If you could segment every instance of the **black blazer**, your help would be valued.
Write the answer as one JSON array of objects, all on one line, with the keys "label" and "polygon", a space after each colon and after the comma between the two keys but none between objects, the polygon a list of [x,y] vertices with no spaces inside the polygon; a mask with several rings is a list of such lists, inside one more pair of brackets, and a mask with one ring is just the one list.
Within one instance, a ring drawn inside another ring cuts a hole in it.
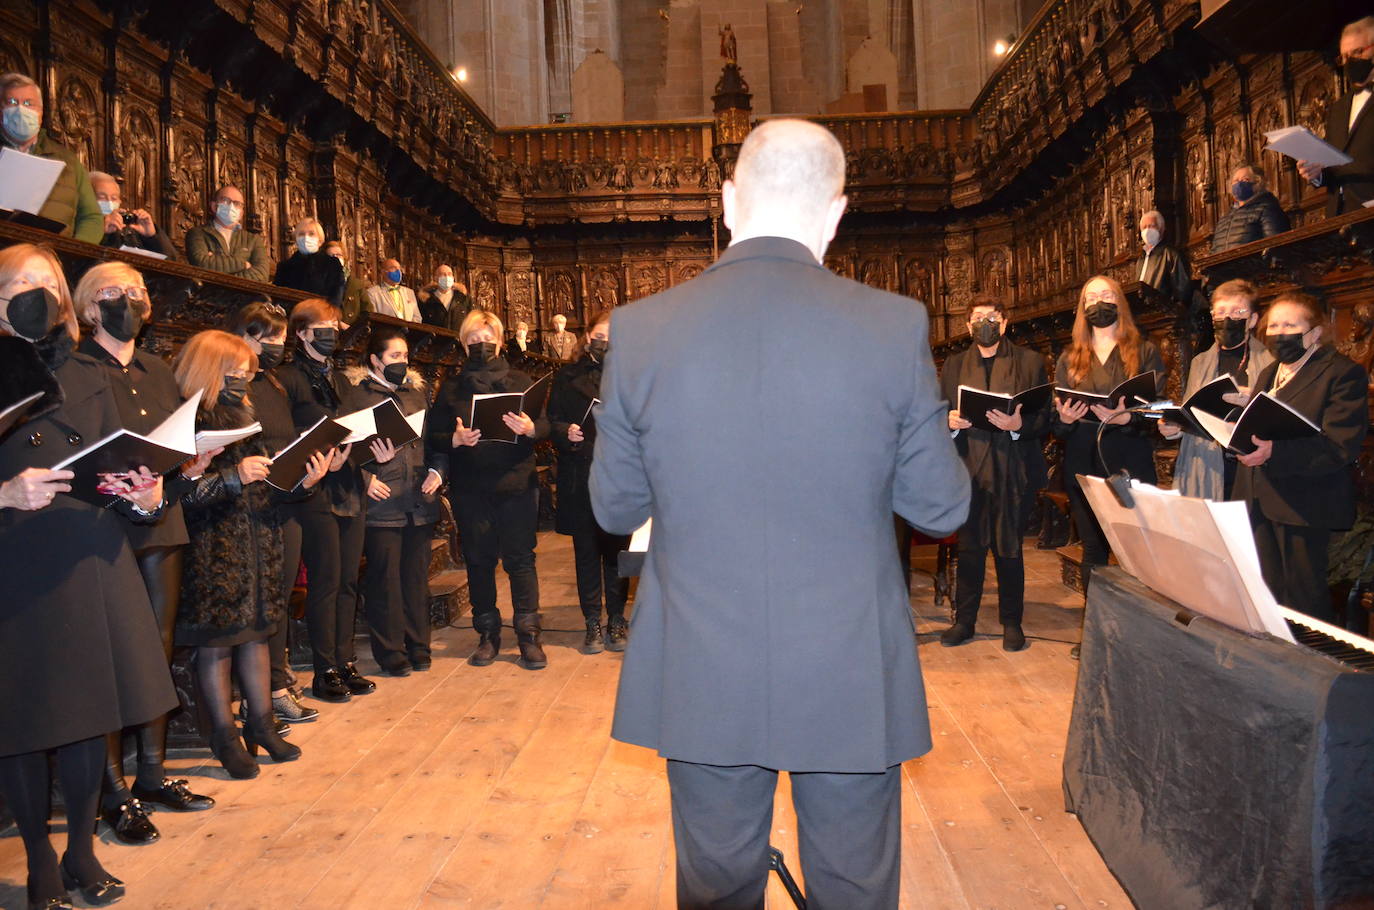
[{"label": "black blazer", "polygon": [[[1320,528],[1341,529],[1350,527],[1355,517],[1355,493],[1351,467],[1359,456],[1368,427],[1368,375],[1364,368],[1329,347],[1322,347],[1275,396],[1322,427],[1322,436],[1304,439],[1274,441],[1271,459],[1256,469],[1239,464],[1231,498],[1248,502],[1253,516],[1256,509],[1266,518],[1277,523]],[[1274,362],[1261,373],[1254,387],[1258,391],[1271,390],[1278,365]]]},{"label": "black blazer", "polygon": [[1355,159],[1351,164],[1323,169],[1323,185],[1328,189],[1327,216],[1331,217],[1346,212],[1357,211],[1366,200],[1374,199],[1374,97],[1365,103],[1352,131],[1348,125],[1353,95],[1348,93],[1336,101],[1328,113],[1325,138],[1328,143],[1342,150]]},{"label": "black blazer", "polygon": [[1143,283],[1152,287],[1179,303],[1187,304],[1191,301],[1192,291],[1192,283],[1189,266],[1184,255],[1171,245],[1159,244],[1147,255],[1142,253],[1141,266],[1137,266],[1135,273]]},{"label": "black blazer", "polygon": [[[590,499],[589,483],[596,431],[594,418],[587,416],[588,409],[600,395],[602,364],[594,362],[589,355],[585,354],[575,362],[564,367],[555,374],[547,411],[553,442],[558,452],[556,519],[555,530],[560,533],[571,534],[596,527]],[[568,437],[569,427],[579,425],[585,437],[582,442],[571,442]]]},{"label": "black blazer", "polygon": [[[276,370],[274,374],[285,390],[297,433],[307,430],[322,417],[336,417],[349,412],[343,403],[346,392],[345,381],[335,368],[326,371],[303,351],[299,351],[292,362]],[[319,486],[319,492],[302,503],[303,507],[312,511],[328,511],[339,517],[358,517],[365,514],[365,503],[361,494],[360,471],[350,461],[337,471],[329,472]]]},{"label": "black blazer", "polygon": [[337,307],[341,307],[347,280],[342,266],[336,258],[323,252],[303,254],[298,251],[291,256],[279,262],[273,280],[273,284],[317,295]]}]

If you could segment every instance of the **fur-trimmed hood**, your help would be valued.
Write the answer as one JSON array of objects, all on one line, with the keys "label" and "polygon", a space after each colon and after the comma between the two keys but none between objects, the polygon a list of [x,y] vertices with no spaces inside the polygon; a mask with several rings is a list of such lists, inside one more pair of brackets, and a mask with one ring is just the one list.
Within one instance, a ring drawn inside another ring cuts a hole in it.
[{"label": "fur-trimmed hood", "polygon": [[[345,368],[342,372],[343,377],[351,386],[358,386],[371,375],[369,370],[365,367],[360,365],[353,365]],[[406,380],[407,386],[428,395],[428,382],[415,368],[408,368]]]}]

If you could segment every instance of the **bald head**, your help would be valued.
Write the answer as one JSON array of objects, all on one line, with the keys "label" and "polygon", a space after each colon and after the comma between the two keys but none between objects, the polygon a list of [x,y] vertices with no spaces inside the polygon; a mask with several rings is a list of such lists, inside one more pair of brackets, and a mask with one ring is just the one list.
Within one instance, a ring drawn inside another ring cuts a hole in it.
[{"label": "bald head", "polygon": [[839,141],[827,129],[805,120],[779,119],[765,122],[753,130],[741,147],[733,177],[722,189],[726,223],[733,232],[732,243],[755,236],[779,236],[799,240],[821,259],[844,210],[845,155]]}]

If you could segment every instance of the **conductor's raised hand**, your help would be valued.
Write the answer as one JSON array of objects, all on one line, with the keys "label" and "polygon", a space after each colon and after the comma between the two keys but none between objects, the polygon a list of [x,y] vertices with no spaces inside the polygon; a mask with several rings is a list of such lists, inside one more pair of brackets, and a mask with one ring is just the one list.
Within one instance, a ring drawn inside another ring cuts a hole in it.
[{"label": "conductor's raised hand", "polygon": [[570,424],[568,428],[567,435],[569,442],[574,443],[580,443],[585,441],[585,436],[581,428],[578,424]]},{"label": "conductor's raised hand", "polygon": [[379,437],[371,442],[369,447],[372,454],[378,464],[383,464],[388,462],[395,458],[397,450],[390,439]]},{"label": "conductor's raised hand", "polygon": [[507,427],[520,436],[527,436],[532,438],[535,434],[535,423],[525,412],[518,413],[508,412],[502,418]]},{"label": "conductor's raised hand", "polygon": [[1056,397],[1055,404],[1059,419],[1062,423],[1071,424],[1078,422],[1088,414],[1089,409],[1087,404],[1079,400]]},{"label": "conductor's raised hand", "polygon": [[245,486],[254,482],[265,480],[270,472],[271,459],[265,456],[255,455],[246,457],[238,464],[238,472],[241,482]]},{"label": "conductor's raised hand", "polygon": [[308,460],[306,464],[306,473],[300,484],[305,489],[310,489],[317,485],[329,471],[332,460],[332,452],[326,452],[316,451]]},{"label": "conductor's raised hand", "polygon": [[1095,417],[1103,423],[1122,424],[1129,422],[1131,416],[1126,409],[1124,397],[1118,400],[1115,407],[1093,404],[1090,409]]},{"label": "conductor's raised hand", "polygon": [[996,409],[991,409],[986,412],[987,420],[1000,430],[1010,432],[1019,432],[1023,425],[1022,414],[1022,404],[1018,403],[1011,415]]},{"label": "conductor's raised hand", "polygon": [[1252,435],[1251,440],[1256,447],[1254,451],[1248,454],[1238,455],[1237,459],[1240,463],[1249,467],[1259,467],[1266,463],[1271,457],[1273,452],[1273,441],[1264,440]]},{"label": "conductor's raised hand", "polygon": [[461,419],[458,418],[452,440],[452,444],[454,448],[470,446],[474,446],[480,441],[481,435],[481,431],[476,429],[469,429],[465,427]]},{"label": "conductor's raised hand", "polygon": [[951,409],[948,415],[948,426],[953,431],[958,431],[970,428],[972,427],[972,423],[962,417],[959,411]]},{"label": "conductor's raised hand", "polygon": [[55,470],[43,468],[29,468],[0,485],[0,508],[11,508],[30,512],[50,505],[56,494],[69,492],[71,488],[69,481],[74,477],[73,472],[66,470]]},{"label": "conductor's raised hand", "polygon": [[347,463],[351,450],[352,443],[333,450],[329,468],[329,472],[335,472],[341,469]]}]

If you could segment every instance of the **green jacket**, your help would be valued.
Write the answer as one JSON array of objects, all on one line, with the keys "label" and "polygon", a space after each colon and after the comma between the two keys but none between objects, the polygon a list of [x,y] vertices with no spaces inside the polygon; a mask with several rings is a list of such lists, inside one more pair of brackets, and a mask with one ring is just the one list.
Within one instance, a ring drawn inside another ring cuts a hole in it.
[{"label": "green jacket", "polygon": [[371,307],[365,296],[366,285],[354,276],[349,272],[341,303],[342,321],[351,325],[356,322],[361,313],[371,311]]},{"label": "green jacket", "polygon": [[259,282],[269,282],[269,261],[264,242],[260,236],[248,232],[240,226],[233,232],[227,249],[222,236],[213,223],[194,227],[187,232],[185,240],[188,261],[191,265]]},{"label": "green jacket", "polygon": [[[100,211],[85,167],[76,153],[56,141],[44,130],[40,130],[29,155],[65,162],[66,166],[58,178],[48,198],[38,214],[61,223],[65,226],[63,232],[83,241],[98,244],[104,237],[103,217]],[[13,147],[6,137],[5,146]]]}]

